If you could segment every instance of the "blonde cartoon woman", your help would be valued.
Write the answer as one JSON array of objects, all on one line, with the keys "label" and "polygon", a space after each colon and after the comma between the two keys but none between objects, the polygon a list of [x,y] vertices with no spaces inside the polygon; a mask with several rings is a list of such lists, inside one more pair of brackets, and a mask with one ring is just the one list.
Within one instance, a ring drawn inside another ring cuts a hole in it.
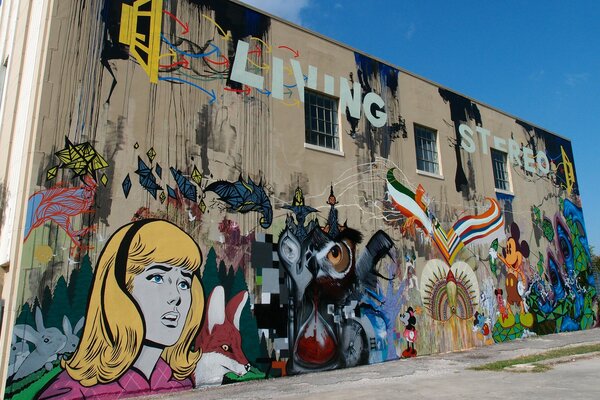
[{"label": "blonde cartoon woman", "polygon": [[175,225],[163,220],[142,220],[123,226],[110,238],[98,259],[81,340],[72,358],[62,361],[63,372],[37,395],[39,399],[76,399],[125,397],[137,394],[168,392],[192,387],[191,376],[200,357],[200,351],[192,351],[192,345],[202,319],[204,304],[203,289],[199,278],[202,256],[199,247],[191,237]]}]

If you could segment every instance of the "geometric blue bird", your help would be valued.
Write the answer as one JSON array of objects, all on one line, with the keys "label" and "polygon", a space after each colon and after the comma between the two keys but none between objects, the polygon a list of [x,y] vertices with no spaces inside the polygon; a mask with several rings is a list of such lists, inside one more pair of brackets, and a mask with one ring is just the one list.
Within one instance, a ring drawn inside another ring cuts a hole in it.
[{"label": "geometric blue bird", "polygon": [[192,184],[190,180],[185,177],[180,170],[177,170],[171,166],[170,170],[173,176],[176,181],[180,191],[185,198],[193,202],[197,202],[197,188]]},{"label": "geometric blue bird", "polygon": [[231,211],[243,214],[254,211],[263,215],[259,220],[261,227],[266,228],[271,226],[273,213],[271,204],[262,184],[262,180],[257,186],[249,176],[247,183],[240,174],[237,182],[217,181],[212,183],[206,187],[205,191],[211,191],[215,193],[219,196],[219,200],[223,201],[228,205],[227,209]]},{"label": "geometric blue bird", "polygon": [[139,175],[139,181],[142,186],[156,199],[158,190],[162,190],[161,186],[157,184],[156,179],[153,173],[151,168],[147,166],[143,160],[138,156],[138,169],[134,172]]}]

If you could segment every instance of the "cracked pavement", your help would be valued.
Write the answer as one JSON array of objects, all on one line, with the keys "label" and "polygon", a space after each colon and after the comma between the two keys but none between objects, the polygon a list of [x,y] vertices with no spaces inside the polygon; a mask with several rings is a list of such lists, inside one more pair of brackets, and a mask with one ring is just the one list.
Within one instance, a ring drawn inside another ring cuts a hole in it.
[{"label": "cracked pavement", "polygon": [[207,388],[167,395],[149,396],[144,399],[260,399],[345,399],[392,399],[406,397],[412,399],[454,399],[458,397],[467,399],[484,397],[488,399],[506,399],[508,395],[532,399],[596,399],[600,397],[600,353],[595,353],[551,364],[551,370],[540,373],[517,373],[501,371],[472,371],[470,367],[542,352],[567,346],[600,344],[600,329],[535,337],[458,352],[406,359],[352,368]]}]

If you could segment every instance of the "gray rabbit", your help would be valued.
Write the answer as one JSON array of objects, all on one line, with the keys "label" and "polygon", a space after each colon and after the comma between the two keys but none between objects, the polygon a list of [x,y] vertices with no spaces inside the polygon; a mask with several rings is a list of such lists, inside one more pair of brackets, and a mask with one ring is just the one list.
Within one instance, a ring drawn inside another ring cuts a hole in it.
[{"label": "gray rabbit", "polygon": [[35,345],[35,349],[27,356],[21,365],[16,371],[13,380],[21,379],[44,367],[49,368],[48,364],[57,359],[57,355],[65,346],[67,342],[67,337],[56,327],[45,328],[40,308],[36,308],[35,316],[36,330],[28,325],[16,325],[14,328],[14,334],[20,338]]},{"label": "gray rabbit", "polygon": [[77,335],[82,328],[84,323],[84,317],[80,318],[73,329],[68,317],[64,315],[63,320],[63,331],[67,339],[65,346],[57,353],[62,356],[69,354],[74,353],[79,343],[79,338]]},{"label": "gray rabbit", "polygon": [[20,367],[24,361],[29,355],[30,353],[28,344],[24,341],[19,341],[14,333],[11,345],[11,350],[9,359],[8,372],[8,376],[12,376]]}]

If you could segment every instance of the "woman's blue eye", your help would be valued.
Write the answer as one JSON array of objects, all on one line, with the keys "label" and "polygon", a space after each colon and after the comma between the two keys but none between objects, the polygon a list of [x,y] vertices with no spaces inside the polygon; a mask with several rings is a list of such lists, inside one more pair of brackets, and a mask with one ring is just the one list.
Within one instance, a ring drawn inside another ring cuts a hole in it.
[{"label": "woman's blue eye", "polygon": [[185,281],[180,281],[178,285],[180,289],[185,290],[186,290],[190,289],[190,285],[189,283]]},{"label": "woman's blue eye", "polygon": [[147,278],[150,281],[157,284],[162,284],[164,281],[163,277],[161,275],[155,274],[156,275],[152,275]]}]

